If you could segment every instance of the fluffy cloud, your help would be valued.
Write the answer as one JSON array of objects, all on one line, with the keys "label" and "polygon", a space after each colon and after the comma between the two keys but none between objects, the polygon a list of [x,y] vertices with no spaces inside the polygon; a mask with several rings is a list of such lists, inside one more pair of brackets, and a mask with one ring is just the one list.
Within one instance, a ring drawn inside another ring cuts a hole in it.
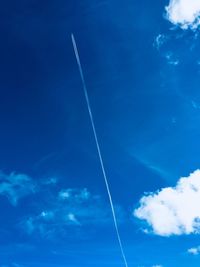
[{"label": "fluffy cloud", "polygon": [[187,250],[189,251],[187,251],[189,254],[196,255],[200,254],[200,246],[196,247],[194,247]]},{"label": "fluffy cloud", "polygon": [[[200,170],[197,170],[188,177],[184,177],[180,179],[175,187],[164,188],[157,192],[148,194],[142,197],[140,201],[140,206],[134,212],[134,214],[138,219],[145,220],[151,229],[154,234],[162,236],[178,235],[187,234],[199,234],[200,232]],[[147,228],[144,232],[150,232]]]},{"label": "fluffy cloud", "polygon": [[16,206],[19,200],[20,199],[26,196],[35,192],[36,188],[36,187],[33,181],[29,176],[22,174],[11,173],[10,175],[7,175],[1,172],[0,175],[0,195],[6,196],[12,205]]},{"label": "fluffy cloud", "polygon": [[170,0],[169,5],[166,7],[167,17],[169,21],[176,25],[178,25],[183,29],[189,29],[187,28],[196,29],[200,24],[200,1],[198,0]]}]

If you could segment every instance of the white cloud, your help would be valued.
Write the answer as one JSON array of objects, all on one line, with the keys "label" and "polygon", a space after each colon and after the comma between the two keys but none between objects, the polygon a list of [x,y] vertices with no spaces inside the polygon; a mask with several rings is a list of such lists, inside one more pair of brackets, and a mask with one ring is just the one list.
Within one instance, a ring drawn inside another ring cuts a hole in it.
[{"label": "white cloud", "polygon": [[[100,196],[91,194],[86,188],[82,189],[74,188],[70,188],[61,190],[57,195],[52,194],[51,199],[46,205],[46,209],[42,210],[38,214],[30,216],[22,220],[21,227],[29,234],[38,234],[46,238],[62,235],[63,236],[68,233],[67,228],[73,226],[75,230],[78,227],[93,225],[103,225],[111,222],[112,219],[109,205],[107,205]],[[118,214],[119,223],[122,221],[122,212],[119,207],[115,207]]]},{"label": "white cloud", "polygon": [[63,190],[59,192],[59,198],[62,200],[70,199],[71,195],[71,194],[70,190]]},{"label": "white cloud", "polygon": [[5,173],[0,172],[0,195],[6,196],[12,205],[16,206],[19,200],[20,199],[35,192],[36,188],[36,187],[32,179],[28,176],[24,174],[20,174],[12,173],[9,175],[3,174]]},{"label": "white cloud", "polygon": [[165,56],[166,59],[168,64],[170,65],[177,66],[179,63],[179,61],[172,52],[167,52]]},{"label": "white cloud", "polygon": [[81,225],[77,218],[76,218],[75,214],[71,213],[70,213],[68,214],[67,215],[67,221],[68,219],[71,223],[72,221],[72,224],[79,225]]},{"label": "white cloud", "polygon": [[85,188],[81,190],[79,189],[73,189],[69,188],[71,189],[65,189],[60,191],[59,194],[59,199],[61,200],[65,200],[69,199],[70,200],[72,198],[77,201],[81,202],[89,199],[91,196],[88,190]]},{"label": "white cloud", "polygon": [[193,255],[197,255],[200,254],[200,246],[196,247],[194,247],[187,250],[188,253]]},{"label": "white cloud", "polygon": [[142,197],[140,201],[140,206],[134,212],[134,214],[138,219],[145,220],[153,233],[157,235],[164,236],[176,235],[189,234],[199,234],[200,232],[200,170],[197,170],[193,173],[189,175],[191,176],[180,178],[175,187],[164,188],[157,192],[148,194]]},{"label": "white cloud", "polygon": [[196,29],[200,24],[200,1],[198,0],[170,0],[169,4],[166,8],[167,15],[167,19],[172,23],[176,25],[178,25],[183,29],[189,29],[187,28]]},{"label": "white cloud", "polygon": [[153,46],[157,49],[159,50],[164,43],[166,42],[167,38],[168,37],[163,34],[158,34],[160,35],[157,35],[154,41]]}]

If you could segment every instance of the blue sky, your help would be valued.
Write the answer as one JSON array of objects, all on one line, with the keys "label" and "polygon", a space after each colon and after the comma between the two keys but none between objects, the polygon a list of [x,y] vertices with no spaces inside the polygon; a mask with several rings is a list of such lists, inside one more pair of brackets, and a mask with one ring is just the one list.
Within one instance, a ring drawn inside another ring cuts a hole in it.
[{"label": "blue sky", "polygon": [[199,152],[200,148],[200,95],[199,91],[200,71],[200,38],[199,34],[200,20],[200,4],[199,0],[134,1],[94,1],[89,0],[77,1],[51,1],[26,0],[18,1],[8,0],[0,3],[0,31],[1,35],[0,50],[0,202],[0,267],[103,267],[124,266],[117,240],[107,193],[102,174],[71,40],[71,33],[74,33],[79,50],[97,131],[115,208],[121,238],[129,267],[180,267],[199,266],[200,260],[200,170]]}]

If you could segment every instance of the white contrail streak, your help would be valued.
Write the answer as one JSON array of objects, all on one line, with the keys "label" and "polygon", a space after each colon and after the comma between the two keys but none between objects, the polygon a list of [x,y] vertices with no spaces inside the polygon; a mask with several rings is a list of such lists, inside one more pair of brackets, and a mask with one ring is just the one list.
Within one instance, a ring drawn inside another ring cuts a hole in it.
[{"label": "white contrail streak", "polygon": [[72,42],[76,58],[80,74],[82,82],[84,92],[87,104],[87,106],[90,118],[94,136],[97,148],[99,158],[103,175],[107,191],[109,199],[113,217],[114,223],[119,244],[123,260],[126,267],[128,267],[127,259],[126,258],[123,247],[119,231],[114,207],[112,198],[108,181],[107,176],[105,170],[104,164],[99,144],[95,126],[92,112],[88,95],[88,93],[84,77],[82,68],[78,51],[75,39],[73,34],[71,34]]}]

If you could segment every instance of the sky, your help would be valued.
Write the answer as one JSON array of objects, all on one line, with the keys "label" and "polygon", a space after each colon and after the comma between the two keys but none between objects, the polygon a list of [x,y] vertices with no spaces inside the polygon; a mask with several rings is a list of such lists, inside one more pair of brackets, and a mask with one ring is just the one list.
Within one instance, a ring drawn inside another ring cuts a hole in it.
[{"label": "sky", "polygon": [[199,91],[200,73],[200,0],[135,1],[101,0],[66,1],[24,0],[19,1],[7,0],[0,3],[0,169],[0,267],[125,267],[117,238],[108,196],[101,169],[78,68],[71,40],[71,32],[75,36],[82,65],[100,146],[112,197],[121,239],[128,267],[197,267],[200,263],[200,154],[200,95]]}]

